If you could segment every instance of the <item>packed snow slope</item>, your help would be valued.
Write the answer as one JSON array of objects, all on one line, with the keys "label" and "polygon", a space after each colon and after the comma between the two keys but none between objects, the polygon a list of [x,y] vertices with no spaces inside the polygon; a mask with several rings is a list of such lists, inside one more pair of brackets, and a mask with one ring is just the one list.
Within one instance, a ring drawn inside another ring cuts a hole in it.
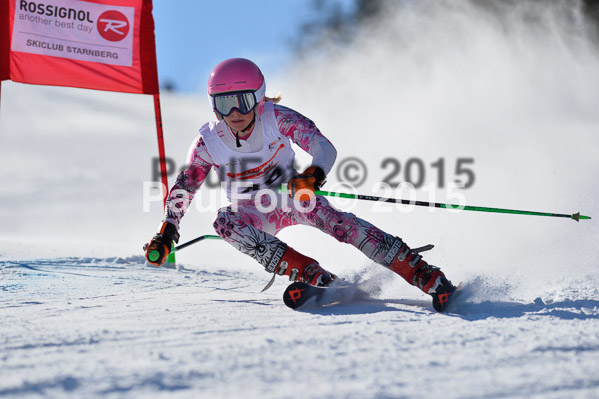
[{"label": "packed snow slope", "polygon": [[[158,190],[150,188],[157,148],[151,97],[3,83],[0,123],[0,397],[180,397],[341,398],[454,397],[599,398],[599,230],[597,226],[599,184],[599,53],[595,34],[574,1],[522,2],[490,11],[466,2],[418,1],[389,13],[388,20],[362,32],[349,47],[331,47],[294,63],[284,75],[267,77],[268,93],[282,92],[284,104],[309,116],[338,148],[338,160],[325,189],[344,191],[341,182],[358,178],[359,167],[340,168],[351,157],[361,160],[369,173],[355,192],[472,205],[588,215],[594,218],[577,223],[569,219],[401,207],[336,199],[332,202],[414,245],[436,244],[424,258],[442,268],[453,282],[463,281],[464,290],[448,314],[435,314],[428,297],[349,247],[306,227],[287,228],[279,237],[338,275],[359,284],[370,296],[356,302],[305,312],[290,311],[280,298],[287,282],[280,277],[269,291],[259,292],[270,278],[257,263],[220,241],[204,241],[177,253],[177,269],[145,266],[141,247],[154,234],[163,214]],[[166,151],[179,171],[198,128],[213,117],[205,96],[162,95]],[[204,187],[180,227],[182,242],[211,231],[215,210],[227,203],[220,189]],[[402,182],[397,189],[379,187],[383,181]],[[307,166],[310,158],[298,154],[299,167]],[[453,186],[454,180],[470,183],[468,189]],[[423,184],[411,191],[405,181]]]}]

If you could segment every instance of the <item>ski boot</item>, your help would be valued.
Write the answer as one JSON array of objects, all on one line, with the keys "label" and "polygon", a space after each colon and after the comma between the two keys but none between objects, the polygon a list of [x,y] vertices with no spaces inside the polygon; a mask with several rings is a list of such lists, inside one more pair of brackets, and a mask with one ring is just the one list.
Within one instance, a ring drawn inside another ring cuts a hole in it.
[{"label": "ski boot", "polygon": [[277,253],[281,253],[280,259],[274,267],[273,272],[277,275],[284,275],[289,276],[289,281],[302,282],[310,285],[322,287],[327,286],[337,277],[333,274],[328,272],[319,265],[317,261],[301,254],[290,247],[279,247],[273,257],[276,257]]},{"label": "ski boot", "polygon": [[438,267],[430,265],[424,261],[419,253],[433,247],[429,246],[412,250],[400,238],[396,237],[389,251],[383,260],[383,264],[402,277],[409,283],[417,287],[433,297],[433,307],[440,312],[444,310],[456,289]]}]

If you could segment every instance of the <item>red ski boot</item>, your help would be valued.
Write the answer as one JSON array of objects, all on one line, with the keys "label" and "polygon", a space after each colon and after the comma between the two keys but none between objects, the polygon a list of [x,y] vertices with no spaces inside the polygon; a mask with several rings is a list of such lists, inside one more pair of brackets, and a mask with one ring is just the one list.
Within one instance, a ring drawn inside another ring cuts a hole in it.
[{"label": "red ski boot", "polygon": [[327,286],[337,277],[333,274],[328,272],[319,265],[317,261],[301,254],[290,247],[283,248],[279,246],[278,252],[283,249],[282,255],[274,268],[274,273],[281,275],[287,275],[291,281],[303,282],[315,286]]},{"label": "red ski boot", "polygon": [[449,299],[456,289],[446,277],[442,271],[437,267],[430,265],[422,259],[417,250],[410,249],[401,239],[396,237],[389,251],[383,260],[384,265],[402,277],[409,283],[418,287],[424,292],[433,296],[433,307],[438,311],[443,311],[449,300]]}]

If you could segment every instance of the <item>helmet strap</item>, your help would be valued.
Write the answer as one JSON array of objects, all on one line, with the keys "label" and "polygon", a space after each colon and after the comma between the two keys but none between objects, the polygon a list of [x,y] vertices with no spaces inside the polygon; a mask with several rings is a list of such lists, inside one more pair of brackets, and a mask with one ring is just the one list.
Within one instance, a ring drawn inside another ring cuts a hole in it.
[{"label": "helmet strap", "polygon": [[256,114],[254,111],[254,115],[252,120],[248,125],[247,127],[241,130],[241,131],[245,133],[245,132],[249,130],[254,126],[256,118]]},{"label": "helmet strap", "polygon": [[[255,124],[256,119],[256,115],[255,112],[252,121],[243,129],[240,131],[244,133],[251,129]],[[241,147],[241,144],[239,136],[239,131],[235,131],[234,129],[235,133],[236,141],[236,145],[238,148]]]}]

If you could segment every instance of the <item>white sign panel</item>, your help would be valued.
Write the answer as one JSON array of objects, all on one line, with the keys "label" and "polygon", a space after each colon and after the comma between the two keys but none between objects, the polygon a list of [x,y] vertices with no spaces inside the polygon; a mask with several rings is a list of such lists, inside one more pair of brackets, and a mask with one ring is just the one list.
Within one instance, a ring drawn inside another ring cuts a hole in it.
[{"label": "white sign panel", "polygon": [[22,0],[16,0],[11,51],[16,51],[113,65],[132,66],[135,8],[100,4],[74,0],[56,0],[43,2]]}]

